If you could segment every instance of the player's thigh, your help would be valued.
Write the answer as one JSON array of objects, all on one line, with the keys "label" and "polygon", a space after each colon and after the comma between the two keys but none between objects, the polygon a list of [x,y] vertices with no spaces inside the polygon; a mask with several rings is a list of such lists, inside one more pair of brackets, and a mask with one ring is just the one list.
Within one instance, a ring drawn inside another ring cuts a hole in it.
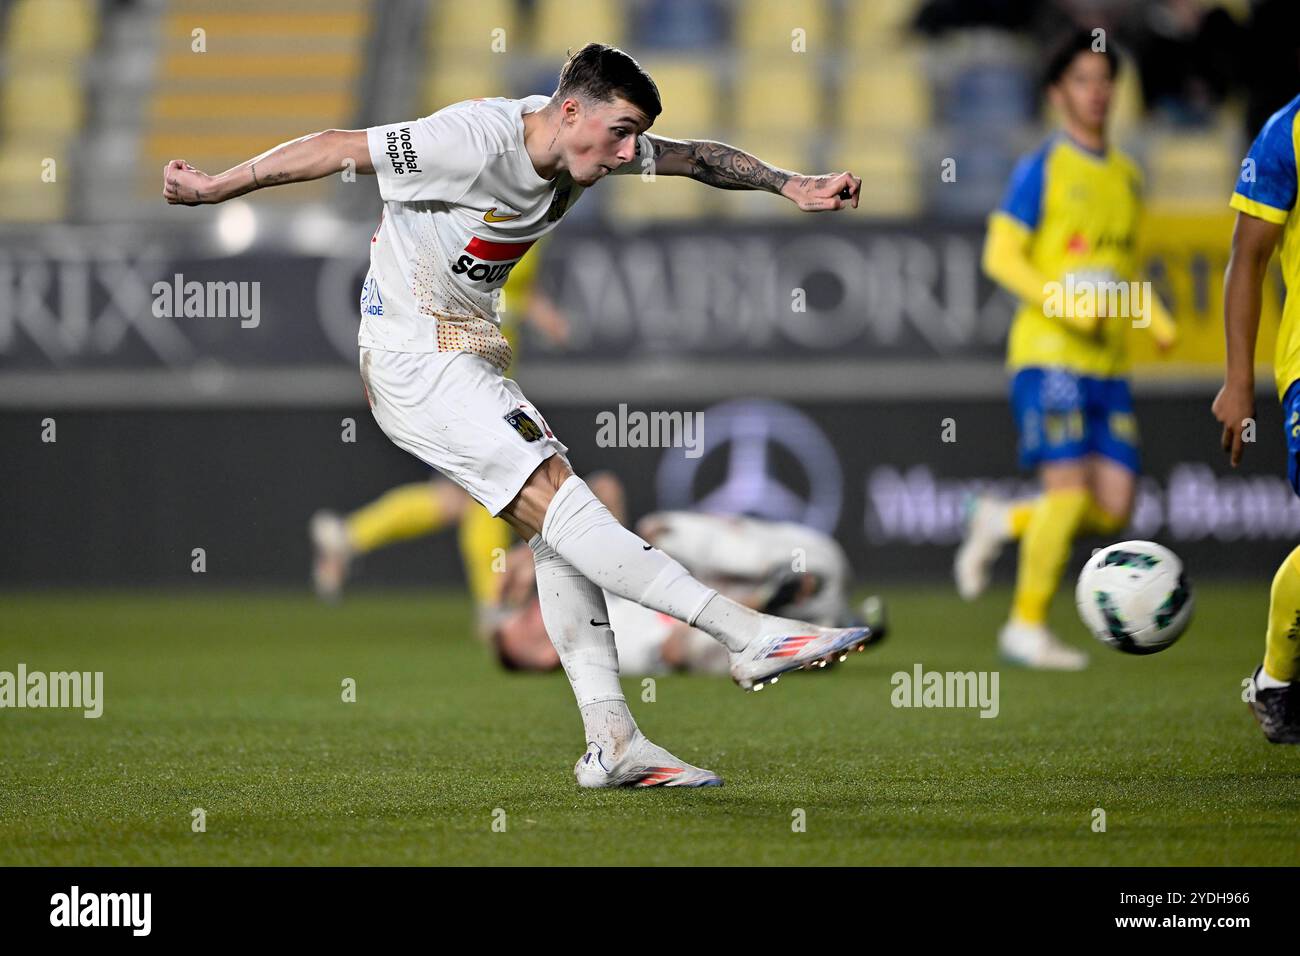
[{"label": "player's thigh", "polygon": [[1022,469],[1043,471],[1049,465],[1053,471],[1068,471],[1071,464],[1078,466],[1087,455],[1083,392],[1079,377],[1064,369],[1031,367],[1019,370],[1011,380],[1011,404],[1017,430],[1019,459]]},{"label": "player's thigh", "polygon": [[518,389],[485,360],[469,353],[399,353],[362,349],[362,371],[374,418],[391,440],[456,483],[493,514],[500,514],[548,459],[568,451]]}]

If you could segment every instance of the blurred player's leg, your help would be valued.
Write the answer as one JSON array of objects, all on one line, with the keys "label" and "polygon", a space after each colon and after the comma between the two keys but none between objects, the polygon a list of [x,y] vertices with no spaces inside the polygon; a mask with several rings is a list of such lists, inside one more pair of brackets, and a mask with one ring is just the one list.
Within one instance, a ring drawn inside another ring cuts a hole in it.
[{"label": "blurred player's leg", "polygon": [[999,634],[999,651],[1010,660],[1030,667],[1073,670],[1086,666],[1087,656],[1082,652],[1060,643],[1046,627],[1047,612],[1069,555],[1071,544],[1089,504],[1090,494],[1085,484],[1086,472],[1082,463],[1047,464],[1043,469],[1045,491],[1035,503],[1028,526],[1022,535],[1011,619]]},{"label": "blurred player's leg", "polygon": [[319,511],[311,518],[310,533],[314,548],[313,578],[318,595],[327,599],[336,598],[346,582],[352,559],[393,543],[435,533],[458,519],[470,501],[462,489],[442,478],[428,482],[412,483],[394,488],[370,503],[343,517],[331,511]]},{"label": "blurred player's leg", "polygon": [[495,621],[494,609],[499,602],[504,557],[511,547],[512,531],[506,522],[491,515],[486,509],[470,500],[459,524],[459,546],[468,585],[479,619],[479,635],[484,638],[490,633]]},{"label": "blurred player's leg", "polygon": [[1267,738],[1274,743],[1300,743],[1300,664],[1300,547],[1296,547],[1282,562],[1272,581],[1264,663],[1254,674],[1254,698],[1250,707]]},{"label": "blurred player's leg", "polygon": [[1005,543],[1022,535],[1033,513],[1037,498],[1012,503],[990,495],[981,495],[970,503],[962,542],[956,553],[954,561],[954,575],[959,595],[965,600],[973,600],[985,591],[990,581],[993,567]]},{"label": "blurred player's leg", "polygon": [[574,769],[579,784],[585,787],[648,786],[702,786],[722,784],[718,775],[689,765],[648,741],[639,731],[627,705],[619,681],[618,656],[603,593],[544,542],[538,535],[529,542],[534,554],[537,589],[546,630],[555,647],[579,705],[588,748]]}]

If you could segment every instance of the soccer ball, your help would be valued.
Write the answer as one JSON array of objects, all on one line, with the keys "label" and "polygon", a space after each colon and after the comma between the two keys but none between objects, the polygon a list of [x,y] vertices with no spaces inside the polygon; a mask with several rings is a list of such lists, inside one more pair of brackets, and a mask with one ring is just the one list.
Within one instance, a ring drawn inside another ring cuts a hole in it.
[{"label": "soccer ball", "polygon": [[1167,548],[1150,541],[1126,541],[1098,550],[1085,564],[1080,574],[1076,590],[1076,602],[1083,623],[1097,639],[1121,651],[1134,654],[1151,654],[1169,647],[1181,636],[1191,619],[1194,601],[1180,559]]}]

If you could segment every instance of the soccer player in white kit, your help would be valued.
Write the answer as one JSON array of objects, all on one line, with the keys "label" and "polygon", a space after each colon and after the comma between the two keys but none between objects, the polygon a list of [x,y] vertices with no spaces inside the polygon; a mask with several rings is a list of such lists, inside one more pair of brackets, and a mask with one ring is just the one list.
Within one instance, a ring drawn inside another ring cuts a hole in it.
[{"label": "soccer player in white kit", "polygon": [[856,207],[861,180],[849,173],[812,177],[777,169],[738,149],[713,141],[675,141],[645,133],[662,109],[656,85],[632,58],[616,48],[592,42],[567,59],[554,95],[468,100],[417,120],[361,130],[326,130],[282,144],[221,174],[207,175],[178,158],[165,166],[163,195],[170,204],[217,203],[268,186],[318,179],[348,168],[377,177],[384,212],[371,242],[371,266],[361,294],[360,368],[372,414],[391,440],[462,486],[493,514],[502,516],[533,549],[543,618],[577,698],[588,745],[574,772],[581,787],[721,785],[718,774],[690,765],[649,741],[636,726],[619,685],[617,654],[602,589],[692,625],[727,646],[733,679],[744,689],[758,690],[787,671],[838,658],[870,641],[870,628],[827,628],[759,613],[730,600],[692,577],[681,564],[619,524],[572,471],[562,444],[506,372],[512,354],[498,327],[494,295],[531,245],[551,230],[585,189],[612,173],[688,176],[715,187],[775,192],[809,211]]}]

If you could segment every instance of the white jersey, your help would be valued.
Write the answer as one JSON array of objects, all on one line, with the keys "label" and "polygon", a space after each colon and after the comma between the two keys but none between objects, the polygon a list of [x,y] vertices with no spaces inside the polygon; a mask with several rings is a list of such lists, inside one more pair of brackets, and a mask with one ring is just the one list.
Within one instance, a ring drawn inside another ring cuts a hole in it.
[{"label": "white jersey", "polygon": [[[370,268],[361,294],[360,346],[389,351],[426,352],[447,351],[447,338],[439,348],[438,317],[499,323],[494,292],[504,285],[512,268],[536,241],[551,230],[584,190],[565,173],[547,181],[536,172],[525,146],[523,116],[547,105],[549,96],[533,95],[521,99],[491,98],[462,101],[416,121],[368,128],[368,144],[385,210],[372,240]],[[653,148],[644,134],[638,138],[635,158],[614,172],[637,172]]]}]

